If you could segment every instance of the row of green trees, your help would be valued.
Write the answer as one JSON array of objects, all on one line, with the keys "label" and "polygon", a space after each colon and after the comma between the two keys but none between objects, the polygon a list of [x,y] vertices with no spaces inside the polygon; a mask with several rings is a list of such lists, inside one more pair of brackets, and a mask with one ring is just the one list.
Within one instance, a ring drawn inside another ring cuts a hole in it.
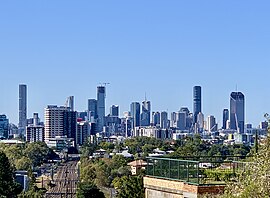
[{"label": "row of green trees", "polygon": [[[44,192],[36,187],[35,182],[35,178],[33,174],[34,168],[40,165],[44,162],[50,159],[54,159],[57,155],[43,142],[39,142],[35,143],[17,144],[11,145],[0,144],[0,197],[17,198],[15,197],[24,198],[42,198],[44,193]],[[28,171],[28,175],[30,179],[29,191],[23,193],[21,186],[15,182],[15,170],[24,170]]]}]

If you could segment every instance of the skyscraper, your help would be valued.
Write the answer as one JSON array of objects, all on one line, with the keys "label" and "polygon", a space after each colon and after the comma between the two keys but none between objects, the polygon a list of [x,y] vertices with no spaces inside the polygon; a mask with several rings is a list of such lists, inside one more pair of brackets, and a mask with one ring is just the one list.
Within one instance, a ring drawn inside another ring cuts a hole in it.
[{"label": "skyscraper", "polygon": [[8,135],[9,131],[9,120],[6,115],[0,115],[0,136],[1,140],[3,138],[8,139],[9,133]]},{"label": "skyscraper", "polygon": [[27,86],[24,84],[20,84],[19,87],[19,125],[18,123],[19,133],[21,135],[25,135],[25,133],[27,122]]},{"label": "skyscraper", "polygon": [[58,107],[55,105],[48,105],[45,109],[45,141],[46,141],[50,138],[54,138],[57,136],[63,136],[64,134],[64,113],[66,110],[66,108],[64,107]]},{"label": "skyscraper", "polygon": [[164,112],[161,112],[160,117],[161,128],[163,129],[167,129],[168,127],[168,113],[166,111],[162,111]]},{"label": "skyscraper", "polygon": [[229,119],[229,110],[228,109],[224,109],[223,112],[223,124],[222,129],[226,129],[227,127],[227,122]]},{"label": "skyscraper", "polygon": [[186,128],[186,113],[184,112],[180,112],[180,111],[176,113],[176,118],[177,128],[180,130],[185,130]]},{"label": "skyscraper", "polygon": [[230,128],[236,130],[240,133],[244,133],[245,115],[245,98],[243,93],[239,92],[232,92],[230,98]]},{"label": "skyscraper", "polygon": [[136,127],[140,126],[140,103],[136,102],[132,102],[134,103],[131,103],[130,110],[132,121],[132,129],[134,129]]},{"label": "skyscraper", "polygon": [[152,115],[152,121],[154,126],[156,126],[160,127],[160,112],[153,112]]},{"label": "skyscraper", "polygon": [[119,106],[117,105],[112,105],[110,108],[110,116],[117,117],[119,117]]},{"label": "skyscraper", "polygon": [[101,132],[103,129],[104,124],[105,110],[105,96],[106,98],[105,94],[106,94],[105,86],[98,86],[97,89],[97,118],[98,116],[97,124],[97,128],[98,132]]},{"label": "skyscraper", "polygon": [[212,132],[217,130],[216,120],[214,116],[210,115],[212,116],[208,116],[207,123],[207,128],[209,132]]},{"label": "skyscraper", "polygon": [[93,123],[94,123],[97,118],[97,100],[95,99],[88,99],[88,111],[89,121]]},{"label": "skyscraper", "polygon": [[202,112],[201,107],[201,86],[194,86],[193,91],[193,119],[194,123],[197,123],[197,116],[199,112]]},{"label": "skyscraper", "polygon": [[150,126],[150,121],[151,109],[151,105],[150,101],[149,101],[146,100],[142,102],[142,106],[141,121],[141,126]]}]

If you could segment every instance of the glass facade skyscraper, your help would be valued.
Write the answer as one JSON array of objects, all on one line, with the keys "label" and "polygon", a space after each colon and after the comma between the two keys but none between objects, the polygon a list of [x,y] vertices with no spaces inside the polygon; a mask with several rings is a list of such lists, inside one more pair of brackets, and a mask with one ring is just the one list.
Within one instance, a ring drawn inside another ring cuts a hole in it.
[{"label": "glass facade skyscraper", "polygon": [[19,134],[24,135],[25,135],[25,133],[27,122],[27,85],[23,84],[20,84],[19,87],[19,125],[18,123]]},{"label": "glass facade skyscraper", "polygon": [[243,93],[239,92],[232,92],[230,98],[230,128],[236,130],[240,133],[244,133],[245,115],[245,98]]},{"label": "glass facade skyscraper", "polygon": [[132,121],[132,129],[134,129],[136,127],[140,126],[140,103],[136,102],[132,102],[134,103],[131,103],[130,110]]},{"label": "glass facade skyscraper", "polygon": [[97,118],[98,116],[97,124],[97,128],[98,132],[101,132],[103,129],[104,124],[105,110],[105,95],[106,93],[105,86],[98,86],[97,89]]},{"label": "glass facade skyscraper", "polygon": [[141,121],[141,126],[150,126],[150,122],[151,110],[151,105],[150,101],[145,100],[145,101],[142,102],[142,106]]},{"label": "glass facade skyscraper", "polygon": [[201,103],[202,99],[201,101],[201,86],[194,86],[193,91],[193,119],[194,123],[197,123],[197,116],[201,111],[201,105],[202,107]]}]

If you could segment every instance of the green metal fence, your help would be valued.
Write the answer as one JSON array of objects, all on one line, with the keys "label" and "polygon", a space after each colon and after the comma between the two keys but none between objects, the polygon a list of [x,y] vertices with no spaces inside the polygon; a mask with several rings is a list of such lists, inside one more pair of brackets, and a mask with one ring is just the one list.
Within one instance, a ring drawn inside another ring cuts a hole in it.
[{"label": "green metal fence", "polygon": [[197,185],[219,185],[223,184],[233,178],[237,177],[237,175],[243,172],[245,168],[248,164],[247,162],[223,161],[214,162],[212,161],[208,163],[204,162],[188,160],[183,160],[164,158],[158,158],[149,157],[147,160],[147,167],[146,172],[147,176],[181,181]]},{"label": "green metal fence", "polygon": [[154,177],[170,179],[183,181],[189,183],[195,184],[199,184],[200,183],[199,179],[199,161],[182,160],[163,158],[147,158],[147,167],[146,171],[148,176],[152,176]]}]

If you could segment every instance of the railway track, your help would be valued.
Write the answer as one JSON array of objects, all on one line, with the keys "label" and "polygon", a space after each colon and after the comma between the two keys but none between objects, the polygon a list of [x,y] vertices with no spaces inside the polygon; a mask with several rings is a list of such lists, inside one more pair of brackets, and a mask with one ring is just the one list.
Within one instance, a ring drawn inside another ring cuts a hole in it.
[{"label": "railway track", "polygon": [[70,161],[58,167],[56,176],[54,180],[54,186],[50,188],[47,192],[45,196],[45,198],[74,198],[76,197],[76,193],[78,181],[79,180],[77,172],[77,162],[75,161]]}]

